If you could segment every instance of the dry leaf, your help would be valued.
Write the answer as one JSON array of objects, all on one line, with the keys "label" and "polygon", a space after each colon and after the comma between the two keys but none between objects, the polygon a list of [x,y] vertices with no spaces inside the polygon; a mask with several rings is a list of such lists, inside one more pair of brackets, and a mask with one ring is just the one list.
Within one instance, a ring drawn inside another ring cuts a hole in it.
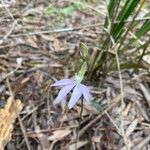
[{"label": "dry leaf", "polygon": [[102,135],[98,135],[100,136],[96,136],[92,137],[92,141],[96,143],[100,143],[102,138]]},{"label": "dry leaf", "polygon": [[132,122],[131,123],[128,127],[126,131],[126,135],[128,138],[129,134],[130,136],[131,134],[135,129],[138,123],[138,120],[136,119]]},{"label": "dry leaf", "polygon": [[10,141],[12,133],[13,128],[13,124],[15,120],[16,119],[18,114],[21,110],[23,107],[23,105],[20,100],[16,100],[15,102],[11,96],[7,101],[7,103],[4,108],[5,109],[0,109],[0,121],[1,119],[0,124],[0,150],[3,150],[6,144]]},{"label": "dry leaf", "polygon": [[132,104],[133,103],[129,102],[126,107],[124,111],[123,110],[123,115],[126,116],[127,116],[130,110]]},{"label": "dry leaf", "polygon": [[[77,149],[78,149],[86,145],[86,143],[87,145],[89,141],[79,141],[81,142],[77,142]],[[69,150],[75,150],[75,147],[76,143],[74,143],[69,146]]]},{"label": "dry leaf", "polygon": [[67,129],[63,130],[57,130],[53,132],[53,136],[52,134],[48,139],[51,141],[58,140],[60,140],[67,136],[71,133],[71,130]]}]

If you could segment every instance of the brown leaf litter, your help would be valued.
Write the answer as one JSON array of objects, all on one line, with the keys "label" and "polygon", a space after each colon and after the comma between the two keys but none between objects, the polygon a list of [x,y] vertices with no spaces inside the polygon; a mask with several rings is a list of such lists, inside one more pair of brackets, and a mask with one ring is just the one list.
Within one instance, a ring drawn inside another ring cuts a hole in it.
[{"label": "brown leaf litter", "polygon": [[[4,6],[0,4],[0,12],[1,16],[0,21],[0,76],[0,105],[5,107],[0,109],[0,140],[2,149],[7,143],[7,148],[13,150],[24,150],[28,149],[37,150],[62,150],[67,149],[71,150],[75,148],[75,138],[77,134],[77,130],[80,116],[81,103],[78,103],[76,107],[69,111],[65,109],[65,104],[53,105],[53,101],[59,91],[50,88],[50,85],[57,79],[67,78],[73,75],[78,67],[78,63],[80,59],[78,46],[81,41],[87,44],[91,52],[90,57],[94,58],[95,52],[99,50],[96,46],[100,41],[103,29],[102,28],[106,12],[104,1],[101,0],[94,4],[87,5],[86,9],[77,10],[62,20],[54,23],[57,19],[52,16],[45,16],[45,9],[51,4],[59,8],[65,8],[70,4],[75,3],[75,1],[64,1],[60,0],[52,1],[38,1],[34,0],[28,1],[13,0],[5,5],[13,16],[14,18],[7,12]],[[121,131],[121,120],[124,120],[124,129],[125,139],[131,149],[140,150],[148,150],[150,138],[150,96],[149,92],[150,78],[149,74],[144,70],[139,69],[136,73],[131,69],[125,69],[121,71],[123,83],[124,101],[122,110],[120,106],[120,83],[117,71],[111,71],[105,79],[101,87],[97,86],[103,79],[101,75],[100,78],[94,78],[94,81],[86,80],[86,84],[90,86],[93,99],[91,104],[84,104],[81,126],[79,133],[78,149],[89,150],[101,150],[105,149],[110,150],[126,150],[123,137]],[[9,79],[10,85],[13,94],[16,99],[21,99],[22,102],[9,98],[6,103],[6,99],[10,96],[6,82],[6,79]],[[24,104],[24,108],[19,119],[20,126],[18,126],[18,122],[14,122],[22,108],[22,103]],[[11,131],[15,128],[14,132]]]}]

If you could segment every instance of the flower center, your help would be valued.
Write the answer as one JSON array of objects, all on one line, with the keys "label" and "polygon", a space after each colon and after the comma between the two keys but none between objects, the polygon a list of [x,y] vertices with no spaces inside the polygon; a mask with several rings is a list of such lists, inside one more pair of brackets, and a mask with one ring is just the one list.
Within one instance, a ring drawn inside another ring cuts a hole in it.
[{"label": "flower center", "polygon": [[81,76],[75,75],[75,82],[78,84],[80,84],[83,79],[83,77]]}]

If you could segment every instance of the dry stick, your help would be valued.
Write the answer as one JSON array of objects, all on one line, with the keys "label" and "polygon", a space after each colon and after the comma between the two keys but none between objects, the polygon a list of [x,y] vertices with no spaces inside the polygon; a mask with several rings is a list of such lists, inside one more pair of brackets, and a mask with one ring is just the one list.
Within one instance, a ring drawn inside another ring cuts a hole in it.
[{"label": "dry stick", "polygon": [[85,26],[81,26],[73,28],[69,27],[71,28],[63,28],[51,30],[41,31],[32,32],[19,34],[15,35],[11,35],[8,37],[14,37],[25,36],[32,35],[30,36],[42,34],[57,33],[64,32],[68,32],[76,30],[84,29],[85,27],[85,29],[98,26],[102,26],[104,24],[100,23],[96,23],[98,24],[87,25]]},{"label": "dry stick", "polygon": [[9,90],[10,95],[14,101],[14,95],[11,88],[10,83],[8,78],[7,77],[6,82],[7,86]]},{"label": "dry stick", "polygon": [[118,104],[119,101],[120,103],[120,99],[121,95],[119,93],[119,95],[115,97],[110,105],[101,113],[94,119],[81,129],[79,133],[78,137],[81,137],[86,131],[87,130],[96,122],[108,111],[114,106]]},{"label": "dry stick", "polygon": [[106,114],[112,123],[116,128],[118,132],[118,133],[121,137],[121,132],[118,126],[114,121],[112,117],[110,116],[108,112],[104,113]]},{"label": "dry stick", "polygon": [[[26,132],[26,135],[29,136],[34,136],[36,134],[47,133],[57,130],[71,129],[76,128],[79,126],[77,124],[75,125],[64,127],[58,128],[44,129],[42,131],[42,129],[39,131],[38,131],[35,133],[35,131],[30,131]],[[22,135],[22,133],[14,133],[15,137],[16,136]],[[21,121],[22,121],[22,120],[21,119]]]},{"label": "dry stick", "polygon": [[28,150],[31,150],[30,147],[29,141],[24,128],[23,124],[19,115],[18,113],[18,118],[21,129],[25,140],[26,144]]},{"label": "dry stick", "polygon": [[[27,36],[31,36],[43,34],[56,33],[65,32],[69,32],[82,29],[86,28],[85,29],[94,27],[101,26],[104,24],[102,23],[96,23],[98,24],[94,24],[83,26],[81,26],[73,28],[64,28],[51,30],[39,31],[32,32],[26,33],[16,34],[18,35],[13,34],[8,36],[9,37],[14,37]],[[141,21],[150,20],[150,17],[146,17],[144,18],[140,18],[133,20],[136,21]],[[131,19],[129,20],[130,19],[123,21],[126,23],[133,21]],[[114,21],[114,23],[120,23],[120,21]],[[104,34],[102,31],[101,34]]]}]

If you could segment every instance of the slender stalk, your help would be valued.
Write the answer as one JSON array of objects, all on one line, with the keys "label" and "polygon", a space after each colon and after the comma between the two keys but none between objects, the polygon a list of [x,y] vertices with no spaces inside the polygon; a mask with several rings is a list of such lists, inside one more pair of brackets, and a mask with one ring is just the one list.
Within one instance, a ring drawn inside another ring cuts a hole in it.
[{"label": "slender stalk", "polygon": [[128,150],[130,150],[130,146],[129,148],[128,143],[125,133],[124,128],[124,120],[123,111],[124,99],[123,84],[121,72],[120,64],[118,54],[116,50],[115,53],[117,64],[118,71],[120,83],[120,87],[121,101],[121,127],[120,125],[121,129],[121,132],[125,145],[127,149]]},{"label": "slender stalk", "polygon": [[82,118],[83,106],[83,98],[81,98],[81,110],[80,111],[79,122],[77,130],[76,141],[75,146],[75,150],[77,150],[77,145],[79,136],[79,132],[81,125]]}]

